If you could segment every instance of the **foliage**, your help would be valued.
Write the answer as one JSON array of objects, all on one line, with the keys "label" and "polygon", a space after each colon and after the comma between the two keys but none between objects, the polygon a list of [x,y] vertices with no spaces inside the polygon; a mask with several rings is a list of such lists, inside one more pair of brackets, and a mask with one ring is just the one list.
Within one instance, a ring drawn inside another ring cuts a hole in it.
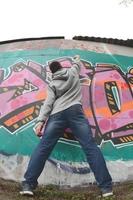
[{"label": "foliage", "polygon": [[120,4],[124,4],[125,6],[129,6],[133,1],[133,0],[120,0]]}]

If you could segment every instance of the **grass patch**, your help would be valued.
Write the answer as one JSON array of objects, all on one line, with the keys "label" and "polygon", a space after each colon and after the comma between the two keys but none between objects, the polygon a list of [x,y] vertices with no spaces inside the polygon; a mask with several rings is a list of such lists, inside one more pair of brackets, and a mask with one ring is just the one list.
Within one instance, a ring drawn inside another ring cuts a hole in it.
[{"label": "grass patch", "polygon": [[6,180],[0,179],[0,200],[28,200],[26,199],[35,200],[103,200],[101,199],[108,200],[133,200],[133,183],[129,182],[118,184],[113,187],[114,192],[114,196],[109,198],[101,198],[99,188],[98,190],[97,186],[91,185],[87,187],[79,187],[69,188],[65,189],[54,185],[43,186],[39,186],[35,191],[35,196],[33,197],[29,197],[21,196],[19,193],[20,188],[20,184],[12,181],[8,181]]}]

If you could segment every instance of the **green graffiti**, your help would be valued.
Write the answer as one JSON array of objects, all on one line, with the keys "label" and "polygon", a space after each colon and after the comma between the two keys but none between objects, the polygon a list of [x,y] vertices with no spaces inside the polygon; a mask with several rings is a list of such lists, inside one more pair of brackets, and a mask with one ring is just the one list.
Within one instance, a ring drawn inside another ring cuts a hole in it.
[{"label": "green graffiti", "polygon": [[[66,57],[71,57],[77,54],[79,54],[83,60],[90,62],[94,67],[96,63],[111,63],[120,66],[122,71],[126,73],[128,68],[133,65],[133,57],[130,57],[122,55],[113,55],[102,53],[98,53],[90,51],[86,51],[77,49],[63,49],[50,48],[46,49],[27,51],[18,51],[12,52],[0,53],[0,66],[5,69],[5,76],[9,75],[9,68],[16,63],[20,62],[26,62],[30,60],[41,64],[42,65],[46,65],[48,61],[59,58]],[[31,123],[23,127],[17,131],[13,134],[9,133],[2,125],[0,128],[0,152],[4,152],[8,154],[13,154],[30,155],[39,141],[39,140],[34,134],[33,127],[35,122],[31,122]],[[78,162],[85,162],[85,156],[78,142],[74,141],[66,142],[68,140],[60,139],[52,152],[51,157],[61,161]],[[107,160],[120,160],[118,159],[128,160],[133,159],[133,151],[132,142],[127,143],[126,145],[122,145],[116,146],[110,141],[106,142],[103,142],[100,147],[104,155]],[[113,88],[113,92],[115,93],[117,105],[120,107],[120,102],[117,98],[117,92],[115,88]]]}]

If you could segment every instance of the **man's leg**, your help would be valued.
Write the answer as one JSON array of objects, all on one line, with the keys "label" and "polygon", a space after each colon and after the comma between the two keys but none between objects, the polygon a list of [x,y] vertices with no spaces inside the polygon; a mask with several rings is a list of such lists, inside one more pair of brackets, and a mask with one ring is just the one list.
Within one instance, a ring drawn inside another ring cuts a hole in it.
[{"label": "man's leg", "polygon": [[112,190],[112,180],[107,168],[106,165],[104,158],[100,150],[96,144],[92,136],[92,133],[89,125],[88,122],[83,113],[82,107],[79,105],[74,105],[76,106],[72,106],[68,111],[69,118],[69,126],[71,129],[74,135],[80,143],[86,155],[88,163],[89,163],[91,170],[92,170],[101,190]]},{"label": "man's leg", "polygon": [[66,126],[66,122],[63,120],[61,112],[51,116],[48,121],[44,133],[40,142],[36,148],[32,155],[26,172],[24,176],[25,180],[26,183],[30,184],[34,189],[37,185],[37,180],[41,173],[44,167],[45,163],[54,147],[58,140],[62,135]]}]

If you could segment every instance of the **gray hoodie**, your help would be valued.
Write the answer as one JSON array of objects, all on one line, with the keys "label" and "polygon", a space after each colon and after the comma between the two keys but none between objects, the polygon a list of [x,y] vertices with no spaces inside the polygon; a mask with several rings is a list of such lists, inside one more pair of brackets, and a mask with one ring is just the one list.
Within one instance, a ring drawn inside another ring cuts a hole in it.
[{"label": "gray hoodie", "polygon": [[37,119],[37,122],[42,121],[46,121],[49,116],[64,110],[76,104],[81,104],[81,89],[79,75],[81,63],[80,64],[80,61],[74,63],[71,68],[63,68],[59,70],[53,74],[52,79],[48,86],[47,95],[47,97],[43,104],[41,108],[40,113]]}]

